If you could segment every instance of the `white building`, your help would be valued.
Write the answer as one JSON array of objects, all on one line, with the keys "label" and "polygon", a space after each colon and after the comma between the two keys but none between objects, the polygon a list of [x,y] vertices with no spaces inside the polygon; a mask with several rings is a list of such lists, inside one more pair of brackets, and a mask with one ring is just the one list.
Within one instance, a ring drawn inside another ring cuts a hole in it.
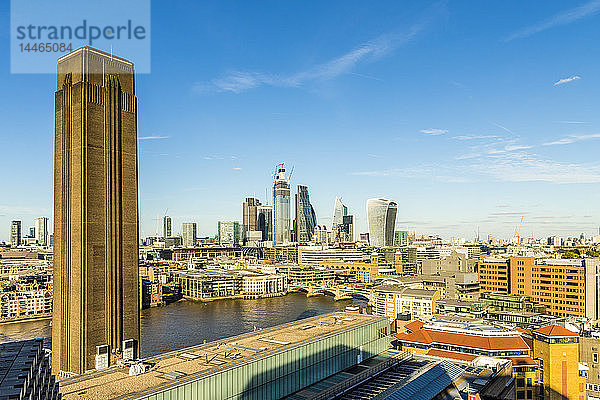
[{"label": "white building", "polygon": [[44,246],[48,245],[48,217],[40,217],[35,219],[35,238],[38,245]]},{"label": "white building", "polygon": [[235,246],[240,244],[241,236],[241,224],[237,221],[218,221],[218,238],[220,246],[229,246],[227,247]]},{"label": "white building", "polygon": [[0,320],[3,319],[44,314],[48,314],[52,312],[52,291],[47,289],[38,289],[32,288],[28,290],[21,290],[10,292],[0,293]]},{"label": "white building", "polygon": [[373,314],[380,316],[386,316],[393,320],[399,313],[410,313],[412,319],[419,318],[428,318],[432,316],[436,309],[436,303],[440,296],[439,292],[421,289],[416,289],[395,285],[380,285],[372,289]]},{"label": "white building", "polygon": [[280,274],[250,274],[242,276],[242,293],[245,295],[257,295],[261,296],[273,294],[281,294],[287,292],[287,276]]}]

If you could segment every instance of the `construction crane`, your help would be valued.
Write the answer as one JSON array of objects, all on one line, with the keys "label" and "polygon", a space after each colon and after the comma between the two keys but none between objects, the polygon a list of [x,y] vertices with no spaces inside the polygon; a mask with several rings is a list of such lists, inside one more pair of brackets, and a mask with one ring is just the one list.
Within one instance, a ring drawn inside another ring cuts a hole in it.
[{"label": "construction crane", "polygon": [[524,216],[522,216],[520,222],[518,229],[516,231],[517,241],[517,245],[520,245],[520,232],[523,222]]},{"label": "construction crane", "polygon": [[291,182],[291,178],[294,171],[294,166],[292,166],[290,173],[288,177],[288,182]]}]

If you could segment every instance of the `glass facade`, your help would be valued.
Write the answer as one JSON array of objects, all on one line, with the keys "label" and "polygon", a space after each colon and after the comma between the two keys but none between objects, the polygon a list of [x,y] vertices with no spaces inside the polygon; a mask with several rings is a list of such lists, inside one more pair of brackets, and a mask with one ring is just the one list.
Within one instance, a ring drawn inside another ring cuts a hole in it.
[{"label": "glass facade", "polygon": [[302,244],[310,242],[314,233],[317,221],[315,212],[310,202],[308,188],[302,185],[297,185],[296,204],[296,241]]},{"label": "glass facade", "polygon": [[261,358],[250,360],[243,364],[216,372],[209,376],[200,377],[194,381],[183,382],[177,387],[161,389],[161,393],[149,393],[136,397],[137,399],[160,400],[225,399],[242,399],[253,400],[276,399],[286,396],[384,351],[389,348],[389,341],[387,320],[381,319],[322,337],[318,337],[290,348],[286,348],[276,353],[271,353]]},{"label": "glass facade", "polygon": [[285,169],[280,167],[274,181],[273,191],[274,207],[274,235],[273,239],[276,244],[285,244],[291,242],[290,219],[290,188],[285,176]]},{"label": "glass facade", "polygon": [[378,198],[380,199],[369,199],[367,202],[367,212],[369,231],[369,241],[371,246],[378,247],[393,246],[394,236],[394,230],[397,211],[397,205],[394,201]]}]

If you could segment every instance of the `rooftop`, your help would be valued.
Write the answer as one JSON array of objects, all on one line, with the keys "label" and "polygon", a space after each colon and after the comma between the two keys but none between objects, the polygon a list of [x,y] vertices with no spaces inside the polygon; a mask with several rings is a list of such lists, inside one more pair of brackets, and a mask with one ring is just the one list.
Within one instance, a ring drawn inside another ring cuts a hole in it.
[{"label": "rooftop", "polygon": [[569,336],[578,336],[578,334],[558,325],[550,325],[543,327],[536,330],[533,332],[546,336],[556,336],[560,337]]},{"label": "rooftop", "polygon": [[85,399],[93,400],[122,399],[132,399],[201,379],[206,376],[217,373],[243,365],[251,361],[268,357],[278,352],[294,348],[314,341],[320,338],[353,329],[385,318],[368,315],[337,312],[300,320],[278,326],[176,351],[163,354],[143,361],[154,364],[148,372],[130,377],[126,368],[114,366],[102,371],[92,371],[60,382],[61,392],[64,400]]},{"label": "rooftop", "polygon": [[423,289],[414,289],[397,285],[391,285],[383,284],[385,285],[380,285],[373,288],[374,291],[389,292],[401,293],[403,295],[408,296],[421,297],[425,297],[432,298],[436,293],[436,291],[427,290]]},{"label": "rooftop", "polygon": [[425,324],[419,329],[417,324],[411,325],[416,329],[410,333],[401,333],[396,335],[397,339],[403,342],[407,342],[425,344],[430,344],[434,343],[489,350],[528,350],[529,346],[527,344],[517,331],[513,331],[477,322],[469,322],[432,320],[432,322]]}]

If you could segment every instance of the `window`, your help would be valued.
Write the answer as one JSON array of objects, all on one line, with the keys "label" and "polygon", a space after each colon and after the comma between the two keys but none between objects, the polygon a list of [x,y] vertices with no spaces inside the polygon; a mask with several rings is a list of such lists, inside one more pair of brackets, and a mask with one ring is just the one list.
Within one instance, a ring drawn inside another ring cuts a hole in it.
[{"label": "window", "polygon": [[593,353],[593,361],[594,363],[598,363],[598,353]]},{"label": "window", "polygon": [[532,386],[532,378],[527,378],[527,386],[530,387]]},{"label": "window", "polygon": [[524,378],[518,378],[516,382],[516,386],[519,387],[523,387],[525,386],[525,382]]}]

